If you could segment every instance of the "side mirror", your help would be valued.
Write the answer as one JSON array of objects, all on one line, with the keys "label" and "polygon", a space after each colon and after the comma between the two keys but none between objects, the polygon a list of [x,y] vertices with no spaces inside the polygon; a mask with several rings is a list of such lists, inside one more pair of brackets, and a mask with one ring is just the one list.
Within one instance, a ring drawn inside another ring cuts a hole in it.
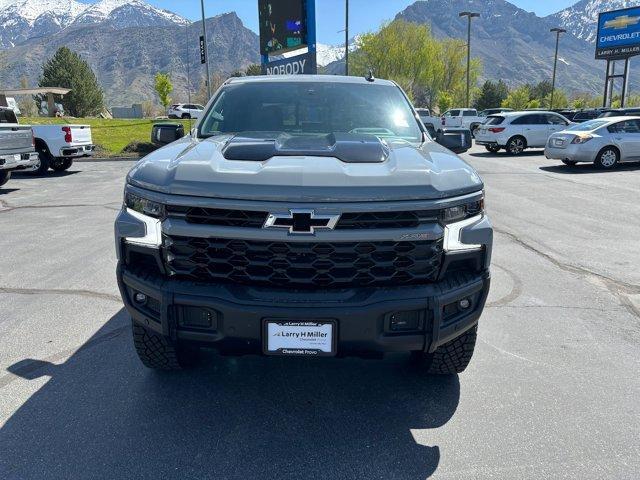
[{"label": "side mirror", "polygon": [[466,152],[471,148],[472,142],[471,131],[468,129],[462,129],[444,128],[446,129],[439,130],[435,138],[436,142],[457,154]]},{"label": "side mirror", "polygon": [[156,145],[161,146],[166,145],[182,138],[185,134],[183,125],[178,123],[158,123],[153,125],[151,136],[151,142]]}]

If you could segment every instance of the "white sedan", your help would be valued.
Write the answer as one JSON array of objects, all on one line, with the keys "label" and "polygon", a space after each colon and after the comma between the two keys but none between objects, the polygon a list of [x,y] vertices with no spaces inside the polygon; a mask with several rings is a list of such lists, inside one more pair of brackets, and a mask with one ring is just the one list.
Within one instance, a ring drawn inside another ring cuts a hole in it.
[{"label": "white sedan", "polygon": [[640,117],[626,117],[614,117],[600,118],[576,125],[554,134],[549,138],[545,151],[545,156],[549,159],[557,159],[568,165],[572,166],[580,162],[594,163],[600,169],[614,169],[620,162],[635,161],[640,161]]},{"label": "white sedan", "polygon": [[476,144],[484,145],[487,150],[494,153],[504,148],[510,155],[521,155],[526,148],[544,148],[550,135],[566,128],[572,123],[561,115],[553,112],[539,111],[524,111],[520,112],[507,112],[489,116],[486,120],[476,131]]}]

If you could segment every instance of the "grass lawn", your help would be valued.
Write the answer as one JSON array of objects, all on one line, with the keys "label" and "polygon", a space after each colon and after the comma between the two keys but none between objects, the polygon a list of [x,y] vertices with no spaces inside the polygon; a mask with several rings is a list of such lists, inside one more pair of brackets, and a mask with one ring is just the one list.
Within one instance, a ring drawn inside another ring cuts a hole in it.
[{"label": "grass lawn", "polygon": [[[160,122],[166,122],[167,120],[135,119],[108,119],[86,118],[57,118],[35,117],[22,117],[19,122],[26,125],[57,124],[79,124],[90,125],[92,132],[92,138],[94,143],[100,147],[96,152],[96,156],[137,156],[130,153],[122,153],[123,149],[132,142],[139,142],[150,143],[152,124]],[[189,131],[189,120],[168,120],[173,122],[180,122],[184,124],[185,133]],[[192,120],[192,127],[196,121]]]}]

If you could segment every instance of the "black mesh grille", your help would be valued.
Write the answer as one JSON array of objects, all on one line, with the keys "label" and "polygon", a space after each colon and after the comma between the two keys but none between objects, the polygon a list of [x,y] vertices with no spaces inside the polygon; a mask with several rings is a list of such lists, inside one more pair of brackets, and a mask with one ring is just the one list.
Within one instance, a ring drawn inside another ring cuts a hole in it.
[{"label": "black mesh grille", "polygon": [[390,212],[381,212],[343,213],[337,225],[336,229],[373,229],[396,228],[414,228],[426,223],[433,223],[438,221],[439,211],[394,211]]},{"label": "black mesh grille", "polygon": [[310,287],[393,286],[415,283],[428,283],[436,280],[442,260],[442,241],[430,242],[361,242],[339,243],[273,242],[175,237],[165,237],[164,253],[167,270],[175,277],[200,282],[233,283],[268,286]]},{"label": "black mesh grille", "polygon": [[194,207],[168,206],[167,210],[170,217],[179,218],[184,218],[188,223],[210,225],[237,227],[244,227],[261,228],[264,224],[268,215],[267,212],[244,210],[221,209]]}]

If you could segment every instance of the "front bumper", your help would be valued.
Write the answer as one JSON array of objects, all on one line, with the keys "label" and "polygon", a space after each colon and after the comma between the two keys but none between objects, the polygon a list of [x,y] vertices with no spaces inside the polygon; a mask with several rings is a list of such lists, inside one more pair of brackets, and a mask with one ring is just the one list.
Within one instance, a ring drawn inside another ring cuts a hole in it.
[{"label": "front bumper", "polygon": [[60,149],[59,155],[60,157],[71,158],[85,157],[92,156],[95,149],[95,145],[84,145],[80,146],[64,147]]},{"label": "front bumper", "polygon": [[37,164],[39,159],[37,152],[29,152],[29,153],[10,155],[0,156],[0,170],[17,170],[28,169],[33,167]]},{"label": "front bumper", "polygon": [[[432,352],[439,346],[459,336],[477,324],[485,303],[490,284],[490,272],[454,274],[437,283],[397,288],[361,288],[320,291],[291,291],[279,289],[246,287],[231,285],[199,285],[191,282],[154,278],[128,270],[121,260],[118,267],[118,282],[124,303],[134,322],[177,341],[185,341],[213,347],[226,354],[262,353],[264,319],[288,321],[332,320],[336,323],[337,355],[419,351]],[[415,330],[398,331],[392,326],[391,315],[404,312],[420,312],[421,321]],[[209,312],[216,319],[208,328],[185,326],[186,311]],[[142,293],[147,296],[146,304],[136,304],[135,293]],[[470,300],[470,307],[464,310],[457,307],[459,300]]]}]

